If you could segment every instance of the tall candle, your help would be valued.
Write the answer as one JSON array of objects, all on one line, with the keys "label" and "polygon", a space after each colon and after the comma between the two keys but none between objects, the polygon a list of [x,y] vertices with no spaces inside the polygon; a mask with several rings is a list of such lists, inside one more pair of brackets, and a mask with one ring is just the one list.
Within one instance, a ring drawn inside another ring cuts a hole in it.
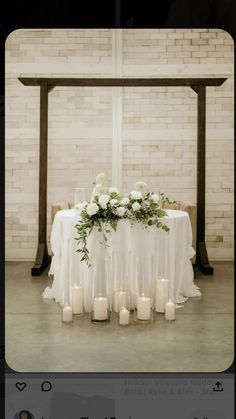
[{"label": "tall candle", "polygon": [[151,299],[148,297],[140,296],[142,297],[138,297],[137,302],[137,318],[140,320],[149,320],[150,318],[151,303]]},{"label": "tall candle", "polygon": [[175,304],[170,300],[166,302],[165,307],[165,319],[168,320],[174,320],[176,319],[175,312]]},{"label": "tall candle", "polygon": [[160,279],[156,279],[156,292],[155,307],[155,311],[157,312],[164,313],[165,309],[165,304],[168,300],[169,288],[169,280],[164,278]]},{"label": "tall candle", "polygon": [[119,324],[122,325],[128,325],[130,321],[130,313],[128,309],[124,308],[122,308],[119,312]]},{"label": "tall candle", "polygon": [[72,322],[72,308],[67,305],[63,308],[62,317],[63,322],[68,322],[66,323]]},{"label": "tall candle", "polygon": [[83,313],[84,303],[84,291],[82,286],[80,286],[74,285],[72,288],[72,306],[73,314],[79,314]]},{"label": "tall candle", "polygon": [[118,313],[119,309],[119,302],[121,305],[122,300],[122,296],[124,299],[124,303],[125,305],[125,301],[127,294],[127,292],[123,291],[116,291],[114,297],[114,307],[113,305],[114,312]]},{"label": "tall candle", "polygon": [[107,297],[95,297],[94,300],[94,319],[97,320],[102,321],[107,319],[108,301]]}]

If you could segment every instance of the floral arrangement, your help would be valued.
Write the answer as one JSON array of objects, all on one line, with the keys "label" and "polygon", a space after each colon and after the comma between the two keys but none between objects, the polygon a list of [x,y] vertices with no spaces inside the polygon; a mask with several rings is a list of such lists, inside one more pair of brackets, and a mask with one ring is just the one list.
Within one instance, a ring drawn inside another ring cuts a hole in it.
[{"label": "floral arrangement", "polygon": [[149,191],[146,182],[136,182],[133,189],[126,198],[121,195],[116,187],[106,188],[103,183],[107,176],[103,173],[98,174],[94,183],[94,187],[91,198],[89,202],[85,201],[76,205],[79,216],[79,220],[75,227],[78,233],[77,241],[78,239],[79,248],[78,250],[82,255],[81,261],[85,261],[91,267],[87,245],[87,239],[95,226],[98,227],[98,231],[102,232],[103,240],[102,244],[107,242],[107,235],[111,229],[115,230],[120,219],[129,219],[132,223],[137,222],[143,223],[146,228],[153,225],[168,232],[169,228],[159,220],[167,214],[162,208],[162,204],[166,202],[170,203],[169,199],[162,193],[157,194]]}]

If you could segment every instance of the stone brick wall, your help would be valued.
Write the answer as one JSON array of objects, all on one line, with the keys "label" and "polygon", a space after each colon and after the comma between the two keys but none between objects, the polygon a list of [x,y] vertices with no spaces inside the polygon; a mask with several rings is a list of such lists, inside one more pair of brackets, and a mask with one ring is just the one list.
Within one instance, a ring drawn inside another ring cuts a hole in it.
[{"label": "stone brick wall", "polygon": [[[105,77],[181,77],[208,76],[228,77],[222,87],[207,87],[207,163],[206,228],[208,253],[211,259],[231,259],[233,255],[233,67],[234,47],[232,38],[222,30],[203,29],[187,30],[148,30],[144,29],[104,30],[19,30],[11,33],[6,44],[6,259],[34,259],[37,243],[39,116],[39,89],[35,87],[25,87],[17,80],[18,76]],[[158,88],[129,87],[118,90],[94,88],[56,88],[49,95],[49,162],[48,185],[48,240],[50,236],[50,207],[53,202],[73,198],[73,188],[85,185],[89,187],[97,172],[106,171],[111,182],[114,178],[114,171],[118,173],[117,182],[123,185],[123,191],[127,191],[136,180],[144,179],[150,186],[162,189],[172,198],[196,202],[196,116],[196,95],[189,87]],[[114,158],[114,141],[120,145],[121,153],[117,162]],[[122,118],[114,112],[120,105]],[[122,174],[114,167],[122,163]]]}]

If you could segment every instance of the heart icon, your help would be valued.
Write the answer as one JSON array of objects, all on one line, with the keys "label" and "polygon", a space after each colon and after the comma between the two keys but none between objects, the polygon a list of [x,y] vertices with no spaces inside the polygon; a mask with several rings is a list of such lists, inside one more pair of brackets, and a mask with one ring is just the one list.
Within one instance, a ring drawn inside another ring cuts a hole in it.
[{"label": "heart icon", "polygon": [[19,391],[23,391],[26,387],[26,383],[24,382],[17,382],[15,385]]}]

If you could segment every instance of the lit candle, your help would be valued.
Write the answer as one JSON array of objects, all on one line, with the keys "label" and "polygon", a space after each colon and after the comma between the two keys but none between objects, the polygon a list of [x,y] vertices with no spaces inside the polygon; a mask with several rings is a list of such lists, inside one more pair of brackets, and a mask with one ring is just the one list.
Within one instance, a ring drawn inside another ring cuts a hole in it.
[{"label": "lit candle", "polygon": [[81,286],[74,285],[72,288],[72,306],[73,314],[79,314],[83,313],[84,303],[84,296],[83,287]]},{"label": "lit candle", "polygon": [[121,307],[122,303],[122,300],[124,303],[127,295],[127,292],[123,291],[116,291],[114,297],[114,304],[113,308],[114,312],[118,313],[119,309],[119,303]]},{"label": "lit candle", "polygon": [[157,279],[156,282],[156,292],[155,307],[155,311],[157,312],[164,313],[165,309],[165,304],[168,300],[169,288],[169,280],[164,278],[160,279]]},{"label": "lit candle", "polygon": [[108,301],[107,297],[95,297],[94,300],[94,319],[100,321],[106,320],[107,319]]},{"label": "lit candle", "polygon": [[174,320],[176,319],[175,314],[175,304],[170,300],[166,302],[165,307],[165,319],[168,320]]},{"label": "lit candle", "polygon": [[119,324],[122,325],[128,325],[130,321],[130,313],[128,309],[124,308],[122,308],[119,312]]},{"label": "lit candle", "polygon": [[72,308],[67,305],[63,308],[62,317],[63,322],[68,322],[66,323],[72,322]]},{"label": "lit candle", "polygon": [[151,301],[152,300],[148,297],[140,296],[142,297],[138,297],[137,302],[137,318],[140,320],[149,320],[150,318]]}]

